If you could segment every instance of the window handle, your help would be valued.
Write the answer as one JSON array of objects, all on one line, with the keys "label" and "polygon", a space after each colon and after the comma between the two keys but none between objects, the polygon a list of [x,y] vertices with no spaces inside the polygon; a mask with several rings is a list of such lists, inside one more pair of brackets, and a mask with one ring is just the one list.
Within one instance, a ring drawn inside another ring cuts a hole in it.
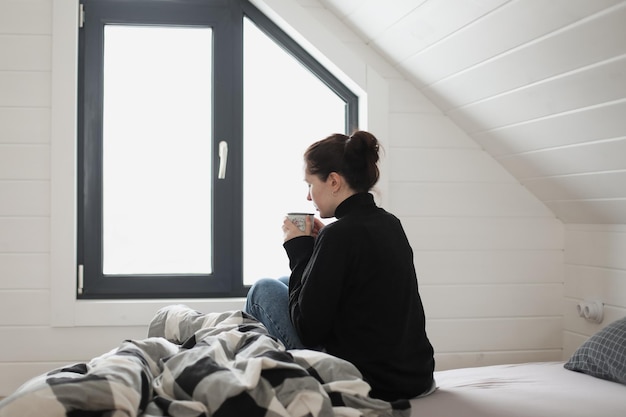
[{"label": "window handle", "polygon": [[218,174],[218,179],[225,179],[226,170],[228,153],[228,145],[226,141],[220,141],[219,144],[219,158],[220,158]]}]

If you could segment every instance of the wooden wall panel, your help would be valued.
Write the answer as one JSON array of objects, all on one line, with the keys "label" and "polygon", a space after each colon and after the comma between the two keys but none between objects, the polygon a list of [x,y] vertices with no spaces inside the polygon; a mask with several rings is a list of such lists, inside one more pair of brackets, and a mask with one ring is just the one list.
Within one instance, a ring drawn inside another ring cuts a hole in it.
[{"label": "wooden wall panel", "polygon": [[0,180],[48,180],[50,175],[49,145],[0,145]]},{"label": "wooden wall panel", "polygon": [[555,219],[543,218],[516,218],[512,219],[504,218],[451,218],[429,217],[427,218],[407,218],[402,220],[408,236],[415,251],[425,251],[491,250],[495,251],[514,250],[562,250],[563,234],[563,227],[561,222]]},{"label": "wooden wall panel", "polygon": [[457,352],[510,351],[534,350],[541,346],[543,350],[552,349],[561,349],[562,343],[562,317],[552,317],[517,318],[467,319],[458,318],[452,319],[433,319],[428,322],[427,331],[430,339],[436,351],[440,353]]},{"label": "wooden wall panel", "polygon": [[50,256],[46,253],[0,253],[0,283],[0,290],[9,289],[49,289],[50,281]]},{"label": "wooden wall panel", "polygon": [[50,240],[50,223],[49,218],[43,217],[0,217],[0,253],[48,253],[50,250],[49,244]]},{"label": "wooden wall panel", "polygon": [[11,34],[25,34],[29,35],[36,34],[50,34],[52,30],[52,1],[48,0],[4,0],[0,2],[0,33]]},{"label": "wooden wall panel", "polygon": [[51,122],[50,117],[50,108],[6,107],[0,107],[0,145],[5,144],[49,144]]},{"label": "wooden wall panel", "polygon": [[0,216],[49,216],[50,210],[50,196],[49,183],[46,181],[4,181],[0,180],[0,201],[3,201],[0,205]]},{"label": "wooden wall panel", "polygon": [[46,373],[54,369],[67,365],[67,363],[62,361],[58,362],[50,361],[48,362],[16,362],[8,363],[0,362],[0,375],[4,375],[0,380],[0,400],[3,394],[7,396],[28,380]]},{"label": "wooden wall panel", "polygon": [[596,106],[579,109],[504,127],[477,133],[472,136],[478,142],[492,155],[497,157],[506,155],[577,144],[605,139],[622,137],[626,132],[626,120],[623,116],[626,112],[626,100],[622,99]]},{"label": "wooden wall panel", "polygon": [[414,86],[405,79],[401,78],[399,79],[393,78],[387,80],[390,97],[389,109],[390,113],[401,113],[405,112],[422,113],[428,113],[442,115],[441,110],[434,105],[431,100],[427,98],[420,92],[414,88]]},{"label": "wooden wall panel", "polygon": [[[500,318],[559,317],[563,310],[563,287],[561,283],[552,284],[506,284],[496,285],[492,284],[458,285],[421,285],[420,290],[423,299],[427,320],[441,319]],[[443,304],[441,300],[447,300]]]},{"label": "wooden wall panel", "polygon": [[559,219],[566,223],[576,224],[581,223],[611,224],[617,221],[626,222],[626,198],[620,199],[582,200],[560,201],[546,201],[546,205],[554,211],[559,213]]},{"label": "wooden wall panel", "polygon": [[568,278],[565,284],[564,291],[566,297],[579,300],[587,299],[592,300],[600,300],[606,304],[618,307],[626,307],[625,301],[626,297],[626,270],[622,269],[615,269],[603,267],[595,267],[584,265],[574,265],[570,264],[565,267],[565,272]]},{"label": "wooden wall panel", "polygon": [[622,171],[598,172],[590,173],[533,178],[525,180],[523,183],[534,195],[543,200],[570,200],[593,199],[609,199],[626,198],[626,170]]},{"label": "wooden wall panel", "polygon": [[386,6],[386,12],[382,14],[376,12],[377,6],[375,3],[362,2],[344,17],[347,21],[357,21],[368,26],[370,33],[379,34],[385,32],[386,29],[394,24],[413,9],[420,6],[426,2],[426,0],[418,0],[415,2],[389,2]]},{"label": "wooden wall panel", "polygon": [[[50,136],[51,62],[52,0],[0,0],[0,277],[0,339],[2,343],[0,358],[0,396],[9,394],[28,379],[49,369],[57,363],[47,357],[49,342],[57,343],[46,337],[52,331],[48,328],[50,313],[50,188],[50,163],[49,140]],[[73,342],[66,338],[61,344],[68,345]],[[40,329],[46,329],[43,335]]]},{"label": "wooden wall panel", "polygon": [[[0,291],[0,329],[4,326],[45,326],[49,325],[50,298],[49,289],[43,290],[6,290]],[[37,306],[37,308],[24,308],[27,306]]]},{"label": "wooden wall panel", "polygon": [[621,138],[596,141],[574,146],[563,147],[505,156],[498,159],[507,170],[521,180],[531,177],[538,177],[586,173],[590,172],[626,170],[626,159],[622,156],[626,155],[626,137]]},{"label": "wooden wall panel", "polygon": [[[622,5],[611,13],[604,13],[593,19],[585,19],[563,30],[557,31],[541,39],[541,42],[531,42],[486,61],[465,71],[460,72],[427,87],[423,90],[426,95],[434,98],[444,112],[520,88],[601,62],[626,53],[626,24],[626,5]],[[580,49],[585,49],[586,53],[579,53]],[[553,51],[559,51],[558,56]]]},{"label": "wooden wall panel", "polygon": [[50,54],[51,46],[51,37],[48,35],[0,35],[0,71],[51,71],[51,65]]},{"label": "wooden wall panel", "polygon": [[565,263],[568,265],[581,265],[594,266],[622,270],[626,270],[626,231],[625,225],[613,226],[589,225],[568,225],[566,231],[566,239],[567,249],[565,253]]},{"label": "wooden wall panel", "polygon": [[508,284],[523,283],[530,284],[563,283],[563,250],[559,249],[552,250],[494,250],[478,251],[472,250],[442,251],[422,250],[416,251],[414,255],[419,285],[437,284],[441,285],[450,284],[462,285],[477,284]]},{"label": "wooden wall panel", "polygon": [[567,361],[576,350],[579,346],[587,340],[587,336],[577,334],[566,331],[564,331],[563,344],[563,349],[562,356],[559,360]]},{"label": "wooden wall panel", "polygon": [[[118,346],[126,339],[141,339],[147,337],[147,327],[127,327],[122,330],[115,327],[86,327],[64,328],[53,328],[45,326],[30,326],[26,327],[12,326],[0,327],[0,339],[14,341],[14,343],[3,345],[2,363],[10,362],[60,362],[71,363],[77,361],[84,361],[105,353]],[[45,348],[41,342],[45,340]]]},{"label": "wooden wall panel", "polygon": [[[623,199],[623,148],[605,143],[626,138],[626,43],[622,41],[626,36],[626,4],[625,0],[587,1],[554,0],[549,2],[496,0],[469,5],[461,0],[437,2],[407,1],[400,7],[387,11],[383,5],[373,2],[345,5],[339,0],[320,0],[323,5],[333,11],[369,45],[387,59],[392,66],[436,105],[442,113],[453,121],[495,157],[521,182],[536,181],[545,186],[539,198],[566,223],[626,224],[623,201],[594,201],[609,198]],[[426,140],[423,145],[430,148],[434,143]],[[441,147],[448,147],[450,143],[444,140]],[[599,190],[608,190],[605,196]],[[603,183],[595,187],[592,182]]]},{"label": "wooden wall panel", "polygon": [[[531,41],[573,23],[587,15],[619,3],[621,0],[601,0],[597,1],[577,0],[554,0],[546,3],[522,2],[518,1],[508,2],[504,7],[496,8],[474,24],[470,24],[454,32],[431,47],[403,61],[403,66],[413,75],[412,80],[419,86],[428,85]],[[506,36],[493,36],[499,33],[506,33]],[[563,13],[564,6],[569,13]],[[478,49],[475,45],[482,45]]]},{"label": "wooden wall panel", "polygon": [[529,85],[516,90],[465,106],[461,109],[453,109],[447,114],[463,127],[471,135],[484,131],[551,115],[622,99],[626,96],[626,82],[608,82],[608,80],[623,80],[626,76],[626,55],[611,60],[538,83]]},{"label": "wooden wall panel", "polygon": [[410,112],[392,113],[389,118],[389,136],[394,139],[394,147],[454,148],[478,149],[478,145],[470,138],[456,125],[446,116],[442,115],[422,114]]},{"label": "wooden wall panel", "polygon": [[[622,225],[568,225],[566,229],[565,276],[564,340],[564,359],[570,356],[584,340],[612,322],[626,316],[626,238],[626,227]],[[601,301],[604,305],[604,320],[600,323],[590,322],[578,316],[577,305],[586,300]]]},{"label": "wooden wall panel", "polygon": [[436,352],[435,357],[437,370],[445,370],[472,367],[495,365],[533,362],[552,361],[560,361],[562,354],[561,349],[544,349],[546,350],[508,351],[491,351],[469,352]]},{"label": "wooden wall panel", "polygon": [[395,214],[402,216],[421,216],[450,217],[464,216],[475,217],[554,217],[553,213],[541,202],[528,193],[526,189],[518,183],[449,182],[395,182],[390,185],[390,203],[395,209]]},{"label": "wooden wall panel", "polygon": [[[409,59],[414,55],[427,48],[434,43],[443,39],[450,33],[460,29],[486,14],[492,9],[507,2],[507,0],[495,0],[475,2],[448,0],[434,2],[428,1],[420,4],[417,8],[414,1],[413,8],[406,15],[396,19],[393,23],[377,36],[373,37],[372,44],[374,48],[387,54],[392,54],[402,61]],[[380,14],[375,9],[372,13],[373,17]],[[348,15],[347,20],[356,20]],[[456,13],[450,13],[451,8]]]},{"label": "wooden wall panel", "polygon": [[50,107],[51,94],[50,73],[44,72],[0,71],[0,89],[3,93],[0,96],[0,107],[4,106],[11,107]]},{"label": "wooden wall panel", "polygon": [[501,166],[482,150],[461,149],[397,148],[388,156],[389,162],[390,177],[403,181],[410,181],[421,182],[426,181],[439,182],[515,182],[512,176],[503,170]]}]

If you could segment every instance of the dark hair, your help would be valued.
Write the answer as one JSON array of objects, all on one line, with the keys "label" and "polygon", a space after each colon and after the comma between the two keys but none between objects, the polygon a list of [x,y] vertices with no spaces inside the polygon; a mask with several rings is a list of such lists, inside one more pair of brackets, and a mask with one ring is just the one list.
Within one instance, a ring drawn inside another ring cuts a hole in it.
[{"label": "dark hair", "polygon": [[334,134],[310,145],[304,154],[306,168],[309,174],[318,176],[321,180],[326,181],[331,172],[336,172],[343,176],[351,188],[358,192],[367,192],[375,185],[379,178],[379,169],[377,163],[379,159],[379,142],[373,134],[365,131],[356,131],[350,136],[342,134]]}]

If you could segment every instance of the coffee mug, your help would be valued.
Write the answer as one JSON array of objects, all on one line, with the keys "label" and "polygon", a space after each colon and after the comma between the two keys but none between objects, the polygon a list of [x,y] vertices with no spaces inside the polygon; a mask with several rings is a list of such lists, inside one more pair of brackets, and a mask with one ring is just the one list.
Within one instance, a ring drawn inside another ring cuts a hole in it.
[{"label": "coffee mug", "polygon": [[291,212],[293,213],[287,213],[287,218],[298,227],[301,231],[305,231],[306,224],[306,220],[305,220],[307,216],[310,216],[310,221],[312,226],[313,224],[314,214],[310,213],[297,213]]}]

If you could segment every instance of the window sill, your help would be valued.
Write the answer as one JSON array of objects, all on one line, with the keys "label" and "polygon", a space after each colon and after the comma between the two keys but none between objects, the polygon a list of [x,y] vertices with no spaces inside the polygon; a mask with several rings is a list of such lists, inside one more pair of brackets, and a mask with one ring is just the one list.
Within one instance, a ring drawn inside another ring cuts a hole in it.
[{"label": "window sill", "polygon": [[246,298],[225,298],[223,299],[179,299],[157,300],[75,300],[74,305],[74,326],[78,327],[85,326],[147,326],[158,310],[165,306],[175,304],[182,304],[204,313],[229,311],[242,309]]}]

